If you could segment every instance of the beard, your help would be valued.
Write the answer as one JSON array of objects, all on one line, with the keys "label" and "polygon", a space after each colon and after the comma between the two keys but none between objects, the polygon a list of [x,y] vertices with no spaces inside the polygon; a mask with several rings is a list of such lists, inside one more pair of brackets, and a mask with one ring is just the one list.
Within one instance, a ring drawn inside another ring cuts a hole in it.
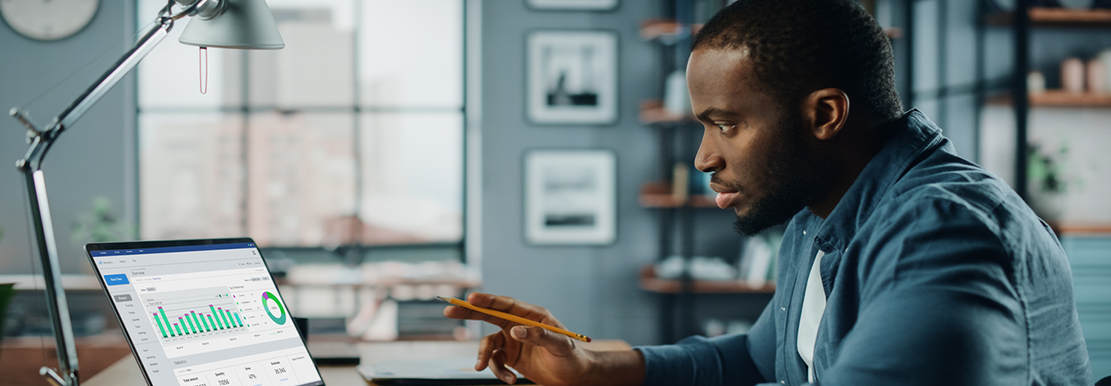
[{"label": "beard", "polygon": [[773,150],[767,166],[757,182],[763,188],[764,194],[756,198],[746,213],[738,215],[733,225],[736,232],[743,236],[752,236],[770,227],[786,222],[807,206],[819,202],[833,184],[834,175],[831,163],[818,161],[802,137],[804,132],[800,117],[790,113],[784,113],[777,125]]}]

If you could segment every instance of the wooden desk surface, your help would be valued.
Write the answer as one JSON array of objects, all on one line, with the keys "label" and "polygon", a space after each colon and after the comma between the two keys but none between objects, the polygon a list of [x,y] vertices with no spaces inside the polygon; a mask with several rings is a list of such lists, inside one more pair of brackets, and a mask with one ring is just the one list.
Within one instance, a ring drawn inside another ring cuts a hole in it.
[{"label": "wooden desk surface", "polygon": [[[363,364],[372,364],[388,359],[449,358],[477,356],[478,342],[438,341],[408,341],[406,342],[364,342],[356,344]],[[88,386],[112,386],[145,385],[143,377],[133,355],[129,355],[81,384]],[[357,385],[374,385],[363,379],[353,366],[320,366],[319,369],[325,384],[332,386]],[[626,342],[618,340],[602,340],[584,344],[586,348],[597,351],[615,351],[632,349]]]}]

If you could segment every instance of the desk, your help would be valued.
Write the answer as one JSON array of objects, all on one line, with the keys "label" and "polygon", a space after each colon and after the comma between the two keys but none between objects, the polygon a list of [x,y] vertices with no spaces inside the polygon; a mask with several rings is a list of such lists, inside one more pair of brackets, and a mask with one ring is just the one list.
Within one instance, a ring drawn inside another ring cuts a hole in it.
[{"label": "desk", "polygon": [[[362,342],[357,344],[363,364],[372,364],[388,359],[472,357],[477,355],[478,342],[438,341],[411,341],[407,342]],[[133,355],[128,355],[81,384],[88,386],[112,386],[143,385],[144,381]],[[325,384],[332,386],[359,385],[374,385],[365,381],[353,366],[319,366]],[[615,351],[632,349],[626,342],[617,340],[602,340],[589,343],[575,342],[595,351]]]}]

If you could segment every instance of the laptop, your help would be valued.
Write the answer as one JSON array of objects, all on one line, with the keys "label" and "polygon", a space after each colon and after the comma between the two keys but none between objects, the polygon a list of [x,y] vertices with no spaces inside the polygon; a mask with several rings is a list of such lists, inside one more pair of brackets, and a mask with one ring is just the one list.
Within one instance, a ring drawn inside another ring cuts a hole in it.
[{"label": "laptop", "polygon": [[86,251],[102,286],[108,295],[124,333],[149,386],[201,386],[324,385],[322,379],[255,243],[249,238],[97,243],[86,245]]}]

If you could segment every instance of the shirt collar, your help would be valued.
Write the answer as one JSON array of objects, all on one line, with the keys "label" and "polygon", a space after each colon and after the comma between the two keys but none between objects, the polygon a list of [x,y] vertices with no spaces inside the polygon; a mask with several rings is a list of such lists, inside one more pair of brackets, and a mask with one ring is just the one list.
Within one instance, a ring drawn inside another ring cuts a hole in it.
[{"label": "shirt collar", "polygon": [[[815,245],[823,251],[829,252],[844,249],[854,236],[858,227],[864,224],[887,191],[896,183],[922,154],[945,141],[940,129],[920,111],[914,108],[892,122],[885,124],[887,130],[892,130],[891,136],[881,149],[870,161],[829,215],[819,226],[815,234]],[[804,209],[810,216],[821,219]]]}]

